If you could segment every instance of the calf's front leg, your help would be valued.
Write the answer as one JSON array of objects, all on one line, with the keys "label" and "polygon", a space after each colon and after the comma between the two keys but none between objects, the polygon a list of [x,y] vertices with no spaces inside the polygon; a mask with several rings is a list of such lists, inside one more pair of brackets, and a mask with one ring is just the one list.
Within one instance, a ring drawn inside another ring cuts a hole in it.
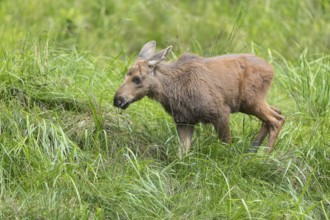
[{"label": "calf's front leg", "polygon": [[[185,155],[187,155],[190,150],[194,128],[194,126],[192,125],[181,124],[177,124],[177,130],[180,140],[181,143],[179,145],[179,151],[178,155],[180,160],[182,160],[183,156],[183,150],[185,151]],[[184,150],[183,148],[184,145]]]},{"label": "calf's front leg", "polygon": [[227,144],[231,143],[231,139],[230,124],[230,110],[228,109],[223,109],[219,112],[221,112],[221,115],[217,118],[212,121],[212,123],[218,134],[219,139],[224,143],[228,143]]}]

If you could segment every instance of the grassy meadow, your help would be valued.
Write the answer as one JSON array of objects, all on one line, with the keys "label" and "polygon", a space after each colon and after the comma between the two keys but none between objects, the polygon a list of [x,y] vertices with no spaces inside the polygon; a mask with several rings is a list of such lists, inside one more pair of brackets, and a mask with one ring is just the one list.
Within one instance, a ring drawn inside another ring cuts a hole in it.
[{"label": "grassy meadow", "polygon": [[[159,0],[137,1],[76,0],[72,1],[58,0],[1,0],[0,5],[0,219],[325,219],[330,220],[330,4],[327,0],[258,0],[242,1],[238,0],[204,1],[200,0],[164,1]],[[258,120],[247,115],[235,114],[231,116],[231,128],[233,143],[227,146],[220,143],[211,125],[198,125],[194,134],[192,152],[181,161],[177,158],[178,138],[173,121],[158,104],[146,98],[123,111],[112,107],[114,93],[122,81],[125,73],[135,59],[143,44],[156,39],[159,50],[173,44],[173,51],[169,59],[174,59],[186,52],[207,56],[229,53],[253,53],[266,59],[274,66],[276,74],[267,99],[269,103],[281,109],[286,118],[286,122],[279,136],[274,152],[269,155],[260,150],[256,153],[246,153],[260,125]]]}]

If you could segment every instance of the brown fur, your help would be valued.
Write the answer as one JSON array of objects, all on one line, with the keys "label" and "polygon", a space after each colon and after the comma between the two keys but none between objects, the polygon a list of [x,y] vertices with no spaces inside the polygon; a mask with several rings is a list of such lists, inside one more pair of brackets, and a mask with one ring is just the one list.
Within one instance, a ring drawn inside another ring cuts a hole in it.
[{"label": "brown fur", "polygon": [[[268,105],[264,99],[269,88],[274,75],[273,68],[265,60],[250,54],[240,54],[226,55],[209,58],[204,58],[189,54],[182,55],[176,62],[164,62],[165,58],[171,49],[171,46],[155,55],[155,42],[151,41],[143,47],[136,62],[129,71],[122,86],[118,90],[114,99],[114,105],[121,108],[126,108],[132,103],[146,96],[161,103],[165,110],[172,115],[177,126],[178,135],[185,148],[185,153],[189,153],[193,131],[193,126],[200,122],[213,124],[218,133],[220,140],[226,143],[230,143],[231,139],[229,124],[230,113],[239,112],[254,115],[262,121],[262,126],[253,143],[254,146],[259,146],[267,135],[269,135],[268,145],[268,152],[272,151],[275,141],[284,122],[284,118],[279,110]],[[182,158],[182,146],[179,150],[179,157]]]}]

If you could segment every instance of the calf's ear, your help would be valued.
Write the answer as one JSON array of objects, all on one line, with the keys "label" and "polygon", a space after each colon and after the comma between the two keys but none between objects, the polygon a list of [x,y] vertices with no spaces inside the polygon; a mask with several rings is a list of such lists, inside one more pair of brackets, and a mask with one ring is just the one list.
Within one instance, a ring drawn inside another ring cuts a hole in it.
[{"label": "calf's ear", "polygon": [[162,50],[156,54],[151,57],[148,62],[149,66],[154,66],[166,58],[172,49],[172,46],[167,47],[166,49]]},{"label": "calf's ear", "polygon": [[156,50],[156,43],[155,41],[151,41],[147,43],[142,47],[142,48],[138,56],[138,59],[142,59],[146,60],[150,58],[155,54]]}]

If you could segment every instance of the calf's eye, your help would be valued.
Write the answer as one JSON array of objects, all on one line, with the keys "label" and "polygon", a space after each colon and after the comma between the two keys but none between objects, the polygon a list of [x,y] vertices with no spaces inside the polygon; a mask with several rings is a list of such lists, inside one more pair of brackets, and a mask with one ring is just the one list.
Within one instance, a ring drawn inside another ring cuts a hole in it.
[{"label": "calf's eye", "polygon": [[141,84],[141,78],[139,77],[135,77],[134,79],[133,77],[133,82],[136,84]]}]

